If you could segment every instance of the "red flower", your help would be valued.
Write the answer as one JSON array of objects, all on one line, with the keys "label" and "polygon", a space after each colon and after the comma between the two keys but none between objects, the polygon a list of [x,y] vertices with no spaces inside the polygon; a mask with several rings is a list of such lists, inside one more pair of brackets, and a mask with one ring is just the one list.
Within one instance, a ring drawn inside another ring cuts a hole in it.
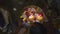
[{"label": "red flower", "polygon": [[30,14],[27,10],[25,14],[28,18],[30,15]]},{"label": "red flower", "polygon": [[40,16],[43,16],[43,14],[41,13],[37,14]]}]

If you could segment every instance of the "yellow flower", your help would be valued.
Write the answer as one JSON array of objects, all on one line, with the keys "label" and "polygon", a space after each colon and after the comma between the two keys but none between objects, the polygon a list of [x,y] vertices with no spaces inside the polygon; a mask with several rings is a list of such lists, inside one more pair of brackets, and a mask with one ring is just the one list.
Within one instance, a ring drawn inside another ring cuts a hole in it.
[{"label": "yellow flower", "polygon": [[22,16],[19,17],[22,18]]},{"label": "yellow flower", "polygon": [[42,20],[43,20],[43,16],[36,16],[36,17],[39,21]]},{"label": "yellow flower", "polygon": [[34,16],[32,15],[30,15],[29,18],[29,20],[34,20]]},{"label": "yellow flower", "polygon": [[25,18],[22,20],[25,21],[27,19]]}]

